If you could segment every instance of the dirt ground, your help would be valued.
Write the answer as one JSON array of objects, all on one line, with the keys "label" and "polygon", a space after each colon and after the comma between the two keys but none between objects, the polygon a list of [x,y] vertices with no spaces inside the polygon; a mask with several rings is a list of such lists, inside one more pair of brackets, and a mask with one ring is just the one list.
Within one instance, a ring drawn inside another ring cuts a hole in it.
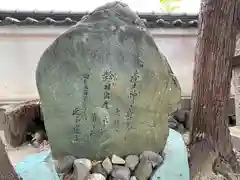
[{"label": "dirt ground", "polygon": [[[18,162],[24,159],[25,156],[36,153],[40,152],[40,148],[35,148],[31,146],[27,145],[29,144],[25,144],[21,146],[22,147],[14,148],[10,147],[6,145],[6,149],[8,153],[9,158],[13,165],[14,165]],[[2,131],[0,131],[0,136],[5,144],[6,144],[6,142],[4,136],[4,132]]]}]

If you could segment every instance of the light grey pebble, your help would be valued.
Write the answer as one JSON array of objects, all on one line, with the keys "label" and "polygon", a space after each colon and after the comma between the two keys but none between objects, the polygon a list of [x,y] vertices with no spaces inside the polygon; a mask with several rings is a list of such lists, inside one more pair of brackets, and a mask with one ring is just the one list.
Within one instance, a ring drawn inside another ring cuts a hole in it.
[{"label": "light grey pebble", "polygon": [[106,179],[102,174],[98,173],[94,173],[89,175],[88,175],[85,180],[106,180]]},{"label": "light grey pebble", "polygon": [[144,151],[140,156],[140,162],[142,158],[146,158],[147,160],[151,162],[153,168],[154,168],[159,165],[163,162],[163,160],[162,156],[157,153],[150,151]]},{"label": "light grey pebble", "polygon": [[74,163],[74,160],[77,159],[73,156],[68,155],[68,156],[63,157],[62,159],[54,160],[53,161],[54,164],[57,172],[60,173],[65,173],[69,172],[72,168]]},{"label": "light grey pebble", "polygon": [[133,171],[139,162],[139,157],[136,155],[130,155],[128,156],[127,156],[125,160],[125,164],[129,169]]},{"label": "light grey pebble", "polygon": [[132,176],[131,175],[130,180],[137,180],[136,176]]},{"label": "light grey pebble", "polygon": [[114,154],[112,156],[112,164],[124,165],[125,164],[125,160],[118,156]]},{"label": "light grey pebble", "polygon": [[85,165],[80,162],[82,161],[74,161],[74,167],[73,176],[73,180],[84,180],[89,174],[89,168],[85,166]]},{"label": "light grey pebble", "polygon": [[111,177],[113,177],[113,179],[129,180],[130,179],[130,175],[131,173],[129,168],[128,167],[115,165],[114,167],[113,165],[113,169],[111,173]]},{"label": "light grey pebble", "polygon": [[140,162],[136,168],[134,174],[137,179],[138,180],[148,180],[150,177],[153,170],[152,165],[150,161],[147,160],[149,159],[143,158],[140,161]]},{"label": "light grey pebble", "polygon": [[103,169],[104,168],[108,174],[112,171],[113,168],[110,158],[106,157],[108,158],[104,158],[106,159],[102,162]]},{"label": "light grey pebble", "polygon": [[85,165],[89,170],[89,172],[92,168],[92,165],[91,160],[84,158],[78,158],[80,159],[76,159],[74,162],[80,163]]}]

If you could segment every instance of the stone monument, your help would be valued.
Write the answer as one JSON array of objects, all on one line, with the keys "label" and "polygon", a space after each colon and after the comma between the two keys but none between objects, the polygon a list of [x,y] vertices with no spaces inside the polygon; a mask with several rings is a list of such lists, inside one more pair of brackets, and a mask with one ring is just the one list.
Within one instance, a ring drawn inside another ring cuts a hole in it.
[{"label": "stone monument", "polygon": [[61,35],[45,50],[38,64],[36,72],[36,80],[41,102],[45,125],[52,151],[53,157],[57,159],[67,155],[72,155],[79,158],[84,157],[97,160],[115,154],[123,157],[129,154],[139,154],[146,150],[161,152],[165,145],[168,134],[168,115],[179,107],[181,90],[178,81],[174,75],[164,55],[160,53],[152,37],[141,19],[126,4],[119,2],[112,2],[100,7],[84,17],[77,24]]}]

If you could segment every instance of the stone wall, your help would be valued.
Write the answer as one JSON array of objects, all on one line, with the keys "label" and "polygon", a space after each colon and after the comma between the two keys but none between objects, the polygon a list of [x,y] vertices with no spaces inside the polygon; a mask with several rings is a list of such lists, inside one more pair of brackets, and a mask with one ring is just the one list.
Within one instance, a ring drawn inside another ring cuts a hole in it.
[{"label": "stone wall", "polygon": [[[40,57],[43,52],[53,41],[56,37],[66,30],[66,28],[60,27],[29,27],[3,26],[5,27],[0,27],[0,52],[1,56],[0,67],[0,99],[1,103],[13,103],[17,101],[33,99],[38,96],[35,83],[35,69]],[[168,59],[173,70],[180,82],[183,96],[189,96],[191,92],[192,82],[192,69],[193,65],[194,49],[196,41],[196,29],[150,29],[151,32],[159,48]]]},{"label": "stone wall", "polygon": [[[55,38],[67,29],[62,27],[28,27],[4,26],[0,28],[0,53],[1,57],[0,66],[0,104],[7,104],[25,100],[34,99],[38,97],[35,81],[35,69],[40,57],[45,49],[52,43]],[[190,97],[192,88],[192,79],[194,55],[194,50],[196,42],[196,33],[197,29],[193,28],[185,29],[179,29],[150,29],[156,43],[161,51],[167,57],[170,64],[180,83],[183,97]]]}]

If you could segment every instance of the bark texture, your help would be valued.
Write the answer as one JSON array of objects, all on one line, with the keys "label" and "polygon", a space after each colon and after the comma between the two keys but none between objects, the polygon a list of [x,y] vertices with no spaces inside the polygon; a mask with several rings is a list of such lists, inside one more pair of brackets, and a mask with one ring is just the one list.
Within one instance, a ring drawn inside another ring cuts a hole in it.
[{"label": "bark texture", "polygon": [[20,180],[12,165],[11,164],[11,163],[8,157],[7,153],[5,149],[5,147],[0,137],[0,163],[1,161],[0,170],[0,180]]},{"label": "bark texture", "polygon": [[[192,104],[191,121],[192,123],[190,153],[191,159],[190,163],[191,173],[191,178],[195,177],[197,173],[201,173],[209,168],[213,171],[221,172],[225,177],[230,178],[229,171],[238,171],[239,167],[232,149],[231,136],[228,128],[227,115],[227,106],[230,92],[231,78],[231,59],[234,55],[236,43],[236,34],[234,26],[235,20],[235,14],[237,0],[202,0],[199,16],[199,27],[197,44],[195,54],[194,80],[192,96]],[[210,163],[211,167],[207,167]]]}]

